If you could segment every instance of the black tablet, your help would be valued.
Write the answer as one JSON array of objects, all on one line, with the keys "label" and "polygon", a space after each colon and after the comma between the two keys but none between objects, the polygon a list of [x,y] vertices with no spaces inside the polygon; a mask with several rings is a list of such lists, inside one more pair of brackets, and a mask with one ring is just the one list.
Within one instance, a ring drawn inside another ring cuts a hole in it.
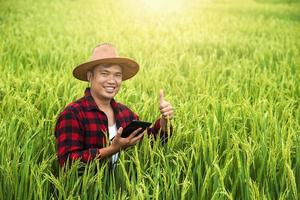
[{"label": "black tablet", "polygon": [[148,128],[152,123],[142,121],[134,120],[124,128],[122,133],[121,136],[121,137],[125,138],[127,137],[133,132],[137,129],[140,128],[141,128],[143,129],[139,131],[136,136],[140,134]]}]

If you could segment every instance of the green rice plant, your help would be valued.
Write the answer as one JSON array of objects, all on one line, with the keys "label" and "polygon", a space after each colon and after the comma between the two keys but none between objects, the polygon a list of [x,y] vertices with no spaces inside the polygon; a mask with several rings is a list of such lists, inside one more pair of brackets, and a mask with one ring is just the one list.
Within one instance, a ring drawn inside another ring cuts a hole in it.
[{"label": "green rice plant", "polygon": [[[298,1],[269,0],[263,1],[242,0],[186,1],[177,0],[143,1],[132,0],[110,1],[77,1],[12,0],[0,2],[0,179],[0,199],[192,199],[299,199],[300,192],[300,61],[299,57],[300,49],[300,6]],[[57,116],[67,104],[81,97],[88,84],[78,81],[71,76],[73,67],[89,58],[92,48],[100,42],[110,42],[116,45],[121,55],[134,58],[140,65],[140,71],[134,78],[124,82],[116,100],[125,103],[145,121],[155,121],[159,116],[159,90],[163,89],[167,98],[175,109],[175,116],[172,122],[174,131],[166,144],[147,136],[136,146],[120,153],[118,161],[113,170],[108,161],[94,161],[86,165],[76,162],[66,169],[62,169],[57,163],[54,129]]]}]

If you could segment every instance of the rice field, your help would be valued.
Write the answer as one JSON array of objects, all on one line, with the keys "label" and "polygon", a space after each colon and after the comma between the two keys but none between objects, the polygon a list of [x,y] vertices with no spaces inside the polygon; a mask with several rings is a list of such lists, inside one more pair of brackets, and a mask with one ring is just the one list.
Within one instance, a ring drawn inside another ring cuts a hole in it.
[{"label": "rice field", "polygon": [[[196,0],[192,1],[174,0],[122,0],[116,1],[102,0],[23,0],[0,0],[0,199],[196,199],[300,199],[300,4],[298,0],[254,0]],[[164,89],[167,100],[173,104],[175,115],[173,120],[174,132],[166,145],[147,137],[137,146],[121,153],[115,170],[110,170],[107,163],[91,162],[80,177],[78,172],[81,163],[74,163],[70,169],[64,171],[59,167],[56,155],[54,128],[57,116],[67,104],[81,97],[88,84],[72,78],[72,71],[75,66],[89,59],[93,47],[102,42],[112,42],[118,49],[120,55],[133,58],[142,66],[137,76],[124,82],[116,100],[126,104],[146,121],[153,121],[159,117],[159,89]]]}]

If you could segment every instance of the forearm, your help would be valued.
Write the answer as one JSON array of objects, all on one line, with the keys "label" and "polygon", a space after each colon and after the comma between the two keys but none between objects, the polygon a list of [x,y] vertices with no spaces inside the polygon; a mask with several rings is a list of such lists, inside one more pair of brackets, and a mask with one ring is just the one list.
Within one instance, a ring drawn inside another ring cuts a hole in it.
[{"label": "forearm", "polygon": [[160,125],[161,129],[163,132],[167,132],[168,130],[168,121],[162,118],[160,118]]},{"label": "forearm", "polygon": [[118,149],[114,148],[111,145],[108,147],[98,149],[96,148],[92,148],[84,150],[79,150],[75,151],[65,154],[65,156],[61,156],[59,159],[60,164],[63,166],[67,159],[68,159],[71,161],[80,160],[85,163],[86,163],[91,160],[96,159],[96,158],[101,160],[111,156],[119,151]]},{"label": "forearm", "polygon": [[98,149],[98,154],[100,155],[99,158],[101,160],[111,156],[116,153],[119,152],[119,149],[115,148],[111,145],[110,146],[103,148]]}]

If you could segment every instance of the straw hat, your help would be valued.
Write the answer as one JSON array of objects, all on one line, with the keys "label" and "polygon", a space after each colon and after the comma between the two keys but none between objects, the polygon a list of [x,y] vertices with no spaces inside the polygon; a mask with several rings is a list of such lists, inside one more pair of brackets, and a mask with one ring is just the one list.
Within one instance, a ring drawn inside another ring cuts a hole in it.
[{"label": "straw hat", "polygon": [[84,81],[88,81],[87,78],[87,72],[93,68],[94,67],[101,64],[117,64],[121,66],[122,70],[122,79],[123,81],[128,79],[132,77],[137,73],[139,69],[139,65],[133,60],[128,58],[120,57],[119,57],[116,49],[113,45],[106,43],[98,45],[94,48],[90,61],[86,62],[75,67],[73,71],[73,76],[78,79]]}]

